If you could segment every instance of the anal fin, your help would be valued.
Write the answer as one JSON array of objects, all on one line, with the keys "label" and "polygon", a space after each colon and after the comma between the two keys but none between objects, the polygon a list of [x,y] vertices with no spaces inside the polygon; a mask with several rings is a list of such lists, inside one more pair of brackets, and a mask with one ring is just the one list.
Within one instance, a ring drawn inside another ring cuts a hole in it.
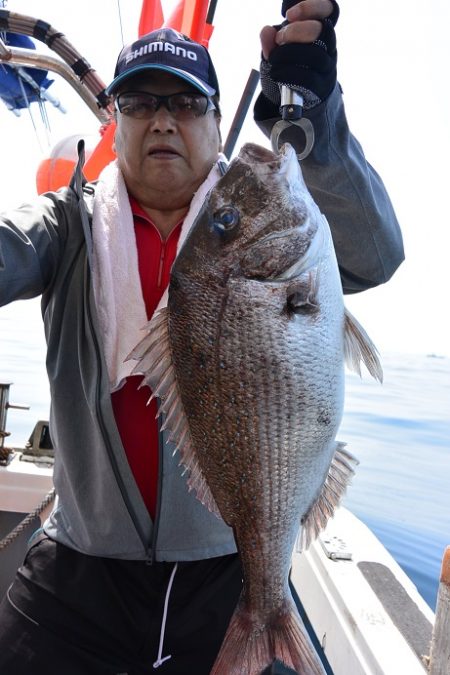
[{"label": "anal fin", "polygon": [[301,520],[302,528],[300,539],[300,549],[307,549],[311,543],[325,527],[329,519],[333,517],[334,513],[346,491],[354,472],[353,465],[358,465],[358,460],[345,449],[346,443],[337,442],[335,452],[326,478],[320,493]]}]

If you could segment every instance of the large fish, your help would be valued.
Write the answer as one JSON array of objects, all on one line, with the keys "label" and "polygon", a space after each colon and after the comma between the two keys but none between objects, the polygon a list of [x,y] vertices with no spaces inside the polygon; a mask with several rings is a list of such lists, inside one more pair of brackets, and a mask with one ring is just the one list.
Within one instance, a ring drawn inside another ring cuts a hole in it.
[{"label": "large fish", "polygon": [[381,377],[376,352],[359,325],[344,310],[340,279],[329,227],[305,186],[293,147],[285,145],[279,155],[256,145],[246,144],[208,196],[174,264],[171,275],[167,308],[159,311],[149,323],[148,334],[131,355],[139,361],[136,368],[162,402],[160,408],[188,473],[188,482],[204,505],[218,513],[233,530],[243,567],[243,590],[212,672],[216,675],[258,675],[276,659],[303,675],[318,675],[324,672],[302,624],[288,586],[291,558],[300,526],[305,546],[319,532],[335,509],[352,474],[354,459],[335,438],[341,419],[344,394],[344,353],[357,366],[362,358],[373,375]]}]

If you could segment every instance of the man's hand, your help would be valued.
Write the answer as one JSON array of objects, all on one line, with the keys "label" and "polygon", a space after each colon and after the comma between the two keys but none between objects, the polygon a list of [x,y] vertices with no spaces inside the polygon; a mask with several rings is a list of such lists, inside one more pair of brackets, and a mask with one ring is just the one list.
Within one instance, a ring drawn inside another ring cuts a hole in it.
[{"label": "man's hand", "polygon": [[[265,26],[260,33],[262,47],[261,82],[263,92],[268,99],[278,105],[280,100],[279,91],[280,85],[285,84],[300,91],[304,97],[304,107],[308,108],[318,104],[330,94],[336,83],[336,67],[337,57],[334,27],[339,15],[339,8],[335,0],[302,0],[284,12],[288,23],[278,26]],[[292,4],[285,1],[283,7]]]},{"label": "man's hand", "polygon": [[272,51],[276,46],[291,43],[312,43],[318,39],[323,27],[321,21],[331,16],[333,9],[333,5],[331,0],[303,0],[287,10],[285,15],[289,24],[283,27],[279,30],[273,26],[265,26],[262,30],[260,36],[263,56],[267,61]]}]

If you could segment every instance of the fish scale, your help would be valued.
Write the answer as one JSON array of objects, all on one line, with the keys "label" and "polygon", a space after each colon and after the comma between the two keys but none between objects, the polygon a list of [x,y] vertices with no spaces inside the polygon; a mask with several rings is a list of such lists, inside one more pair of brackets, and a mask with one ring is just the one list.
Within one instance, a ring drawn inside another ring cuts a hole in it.
[{"label": "fish scale", "polygon": [[136,370],[159,396],[161,409],[187,472],[188,483],[203,503],[232,527],[243,568],[243,590],[211,675],[257,675],[276,658],[303,675],[322,675],[324,671],[298,615],[288,584],[291,557],[300,526],[306,546],[333,513],[352,474],[354,459],[336,439],[343,409],[345,352],[354,365],[363,358],[374,376],[379,375],[378,361],[371,341],[344,308],[340,280],[329,228],[306,188],[293,149],[286,144],[279,155],[247,143],[224,175],[210,192],[172,268],[167,305],[149,323],[148,334],[130,356],[138,360]]}]

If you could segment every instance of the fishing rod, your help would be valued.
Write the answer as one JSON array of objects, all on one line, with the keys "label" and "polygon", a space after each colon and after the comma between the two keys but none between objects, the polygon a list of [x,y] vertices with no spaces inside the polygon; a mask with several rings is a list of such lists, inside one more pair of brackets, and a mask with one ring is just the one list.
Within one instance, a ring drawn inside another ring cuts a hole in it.
[{"label": "fishing rod", "polygon": [[227,159],[230,159],[245,120],[255,92],[259,82],[260,76],[259,71],[252,69],[247,82],[226,139],[223,152]]},{"label": "fishing rod", "polygon": [[206,23],[210,25],[214,24],[213,23],[214,15],[217,7],[218,1],[219,0],[211,0],[209,6],[206,19]]},{"label": "fishing rod", "polygon": [[[252,68],[246,84],[225,141],[223,153],[229,159],[230,159],[246,118],[257,87],[259,82],[259,71]],[[212,28],[213,21],[218,2],[218,0],[210,0],[208,11],[206,19],[206,24]]]}]

